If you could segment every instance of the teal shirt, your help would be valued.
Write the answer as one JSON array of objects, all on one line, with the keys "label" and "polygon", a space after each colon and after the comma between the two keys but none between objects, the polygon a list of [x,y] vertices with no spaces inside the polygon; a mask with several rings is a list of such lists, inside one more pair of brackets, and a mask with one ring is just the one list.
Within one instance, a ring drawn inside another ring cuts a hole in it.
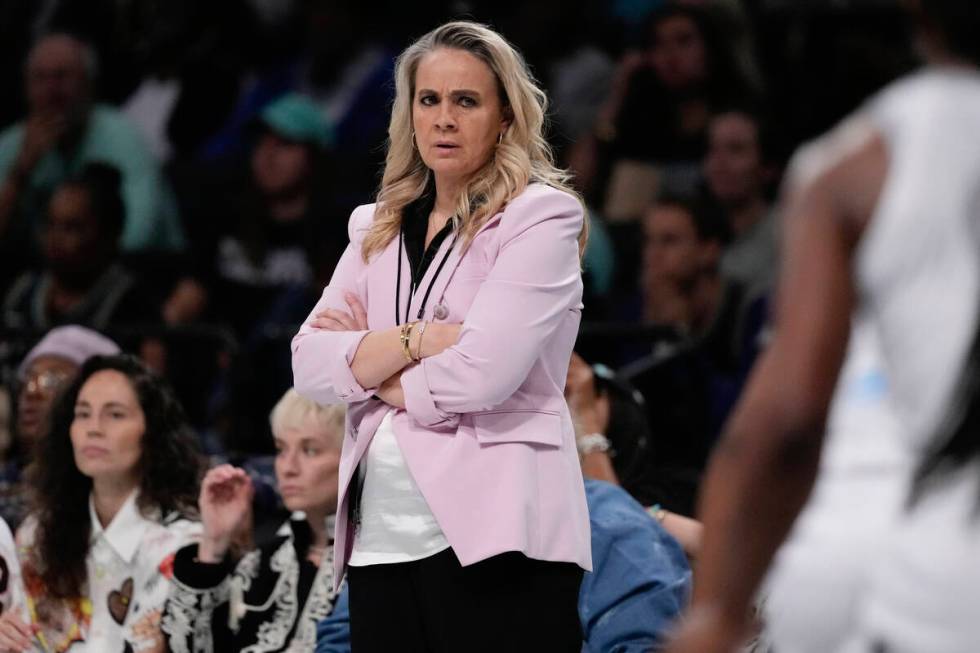
[{"label": "teal shirt", "polygon": [[[184,248],[185,242],[173,193],[163,177],[157,163],[135,128],[114,108],[97,104],[91,112],[85,132],[79,144],[70,157],[55,148],[43,156],[33,171],[18,211],[36,226],[45,212],[45,205],[54,189],[67,178],[79,172],[88,162],[110,163],[121,171],[123,200],[126,208],[126,219],[120,245],[125,252],[146,249],[177,250]],[[19,122],[0,133],[0,178],[6,177],[18,154],[23,136],[24,122]]]}]

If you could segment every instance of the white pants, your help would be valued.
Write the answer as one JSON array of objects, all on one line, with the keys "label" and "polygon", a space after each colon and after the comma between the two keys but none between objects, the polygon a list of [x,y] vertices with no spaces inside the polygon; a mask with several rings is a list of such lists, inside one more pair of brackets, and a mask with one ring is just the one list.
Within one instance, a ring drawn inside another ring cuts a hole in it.
[{"label": "white pants", "polygon": [[906,468],[862,468],[822,473],[806,506],[787,541],[777,555],[762,592],[766,639],[777,653],[830,653],[839,650],[856,629],[858,606],[868,585],[872,563],[905,495]]},{"label": "white pants", "polygon": [[923,497],[912,511],[903,510],[875,558],[867,597],[860,609],[856,635],[845,650],[864,653],[880,649],[889,653],[980,653],[980,512],[980,463],[974,463],[962,469],[945,484]]}]

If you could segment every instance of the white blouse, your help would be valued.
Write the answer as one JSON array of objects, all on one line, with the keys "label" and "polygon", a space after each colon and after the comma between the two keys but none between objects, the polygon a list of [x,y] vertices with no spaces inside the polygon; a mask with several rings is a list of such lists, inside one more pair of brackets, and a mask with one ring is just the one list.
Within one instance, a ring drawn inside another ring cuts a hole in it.
[{"label": "white blouse", "polygon": [[361,478],[360,523],[356,530],[349,566],[357,566],[405,562],[423,559],[449,548],[449,544],[408,469],[397,442],[392,424],[393,411],[389,411],[377,429],[358,472]]},{"label": "white blouse", "polygon": [[87,562],[87,595],[76,599],[56,599],[47,594],[33,554],[37,524],[34,516],[29,517],[17,532],[17,547],[23,572],[26,600],[21,612],[26,622],[40,626],[36,641],[36,651],[87,653],[144,653],[162,651],[164,644],[159,625],[163,607],[170,590],[174,555],[180,547],[198,538],[201,531],[200,524],[173,516],[165,519],[157,515],[143,515],[137,504],[138,491],[133,492],[106,528],[102,527],[90,496],[91,541]]},{"label": "white blouse", "polygon": [[24,604],[24,596],[20,565],[13,536],[6,522],[0,517],[0,613],[13,609],[17,609]]}]

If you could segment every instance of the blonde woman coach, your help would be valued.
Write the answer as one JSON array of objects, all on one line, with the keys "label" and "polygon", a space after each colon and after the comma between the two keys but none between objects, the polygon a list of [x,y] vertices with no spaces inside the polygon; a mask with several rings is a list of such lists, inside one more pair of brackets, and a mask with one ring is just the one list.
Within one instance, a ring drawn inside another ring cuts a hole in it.
[{"label": "blonde woman coach", "polygon": [[350,244],[316,307],[292,343],[296,389],[322,403],[337,395],[350,406],[341,462],[335,580],[348,573],[353,652],[380,651],[580,651],[582,641],[575,607],[583,569],[591,567],[589,524],[572,423],[563,395],[566,370],[580,320],[582,289],[579,257],[586,238],[582,205],[553,161],[542,132],[546,101],[518,52],[496,33],[472,22],[453,22],[435,29],[404,50],[398,61],[387,158],[377,203],[356,208],[349,223]]}]

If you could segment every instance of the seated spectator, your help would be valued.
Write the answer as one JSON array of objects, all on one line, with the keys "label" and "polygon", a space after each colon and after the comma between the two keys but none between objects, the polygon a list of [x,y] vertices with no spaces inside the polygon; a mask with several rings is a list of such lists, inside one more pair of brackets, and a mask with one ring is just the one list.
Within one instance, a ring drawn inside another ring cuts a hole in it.
[{"label": "seated spectator", "polygon": [[309,101],[297,95],[287,95],[266,107],[259,116],[247,178],[231,186],[231,194],[203,192],[210,199],[191,214],[200,228],[195,233],[195,263],[192,274],[180,282],[165,304],[164,317],[170,323],[188,322],[201,316],[230,326],[244,346],[229,370],[214,409],[220,414],[225,448],[230,452],[254,454],[272,452],[265,416],[293,380],[289,350],[274,334],[294,331],[295,325],[304,319],[347,244],[346,217],[338,220],[323,203],[333,178],[320,178],[331,136],[329,126]]},{"label": "seated spectator", "polygon": [[584,575],[580,591],[578,608],[584,639],[583,653],[645,653],[661,650],[670,626],[686,606],[690,595],[692,579],[691,569],[679,544],[665,529],[666,525],[651,515],[622,489],[606,482],[586,479],[585,486],[590,518],[593,570]]},{"label": "seated spectator", "polygon": [[[607,482],[622,487],[648,510],[680,544],[689,558],[695,559],[700,549],[701,527],[699,522],[663,508],[660,503],[670,496],[669,478],[658,478],[659,471],[652,463],[647,443],[648,431],[643,399],[636,390],[624,391],[629,386],[619,378],[603,376],[609,372],[601,366],[589,366],[577,353],[573,353],[567,374],[565,394],[576,425],[577,441],[583,473],[587,479]],[[629,456],[628,467],[621,460]],[[630,475],[624,479],[621,470]],[[626,394],[633,395],[625,401]]]},{"label": "seated spectator", "polygon": [[28,485],[24,478],[24,471],[35,459],[35,451],[47,429],[51,407],[58,392],[70,383],[86,360],[95,355],[111,355],[119,353],[119,348],[115,343],[98,333],[83,327],[73,325],[54,328],[28,352],[18,369],[19,386],[14,438],[9,449],[4,454],[4,465],[0,479],[0,516],[15,530],[26,516],[28,507]]},{"label": "seated spectator", "polygon": [[743,285],[751,297],[765,294],[771,290],[777,264],[777,220],[770,203],[768,194],[777,174],[776,168],[771,159],[771,146],[764,126],[758,115],[737,109],[725,111],[713,117],[708,130],[708,151],[703,163],[703,172],[708,192],[722,208],[734,239],[724,249],[720,263],[722,275]]},{"label": "seated spectator", "polygon": [[[287,95],[264,108],[257,122],[258,131],[251,154],[249,176],[243,187],[235,186],[228,195],[217,193],[214,203],[202,205],[195,229],[195,274],[181,281],[165,305],[164,316],[169,323],[184,323],[200,317],[208,305],[212,316],[228,322],[240,335],[247,335],[259,322],[292,323],[304,316],[309,300],[306,294],[326,282],[347,241],[342,223],[335,239],[325,238],[321,230],[325,221],[314,181],[333,133],[312,102],[298,95]],[[296,305],[298,313],[289,313],[289,296],[299,294]]]},{"label": "seated spectator", "polygon": [[124,213],[119,173],[108,165],[96,163],[87,166],[75,177],[62,184],[52,196],[39,236],[44,265],[40,271],[25,273],[14,282],[4,299],[2,320],[5,326],[16,329],[44,331],[56,325],[74,323],[104,331],[111,325],[159,322],[159,311],[138,287],[135,279],[119,262],[119,239],[123,229]]},{"label": "seated spectator", "polygon": [[603,212],[611,221],[637,220],[643,207],[661,187],[669,192],[689,192],[695,189],[700,162],[705,151],[708,120],[715,109],[752,93],[731,54],[732,46],[710,12],[691,4],[667,3],[651,14],[644,29],[644,47],[625,54],[614,77],[609,97],[599,113],[595,131],[596,138],[608,145],[604,155],[611,167]]},{"label": "seated spectator", "polygon": [[169,387],[129,356],[90,357],[54,405],[50,429],[38,457],[34,475],[37,509],[18,530],[16,540],[24,581],[26,606],[0,615],[0,637],[15,638],[29,632],[37,639],[30,643],[44,651],[65,651],[76,648],[92,651],[160,651],[165,646],[159,624],[168,589],[174,553],[201,531],[199,525],[185,518],[193,513],[203,459]]},{"label": "seated spectator", "polygon": [[336,510],[340,451],[344,430],[345,406],[320,407],[290,389],[272,411],[271,420],[277,451],[275,471],[283,501],[294,514],[272,542],[235,560],[230,555],[236,532],[251,524],[252,484],[244,470],[224,464],[209,471],[203,482],[199,502],[204,532],[200,542],[179,550],[174,565],[174,588],[161,624],[172,649],[186,651],[311,651],[316,641],[316,624],[330,613],[337,598],[333,590],[333,514]]},{"label": "seated spectator", "polygon": [[643,296],[643,319],[648,322],[669,324],[699,343],[720,370],[734,371],[738,366],[740,337],[737,332],[744,293],[743,286],[721,277],[719,270],[720,257],[727,239],[727,229],[720,216],[714,215],[707,206],[677,197],[665,196],[656,202],[643,217],[644,242],[643,265],[641,281]]},{"label": "seated spectator", "polygon": [[762,324],[750,319],[752,304],[745,302],[745,291],[738,283],[720,277],[719,261],[725,239],[725,224],[699,203],[666,196],[644,214],[644,229],[643,312],[645,319],[669,325],[684,336],[677,342],[660,344],[652,353],[623,367],[619,373],[643,395],[651,437],[649,461],[652,467],[643,474],[659,483],[657,501],[680,514],[692,515],[699,480],[710,450],[740,390],[746,367],[747,343],[756,339],[744,329]]},{"label": "seated spectator", "polygon": [[[183,240],[174,200],[163,180],[153,157],[134,128],[113,108],[93,103],[93,89],[97,65],[93,51],[88,45],[67,34],[52,34],[39,39],[29,54],[25,70],[28,117],[0,133],[0,240],[4,257],[13,256],[20,266],[25,262],[24,251],[31,249],[31,235],[46,207],[51,194],[67,177],[75,175],[88,163],[99,161],[111,164],[122,172],[125,216],[121,245],[125,251],[148,249],[175,249],[182,246]],[[8,260],[0,280],[5,284],[11,273]]]}]

